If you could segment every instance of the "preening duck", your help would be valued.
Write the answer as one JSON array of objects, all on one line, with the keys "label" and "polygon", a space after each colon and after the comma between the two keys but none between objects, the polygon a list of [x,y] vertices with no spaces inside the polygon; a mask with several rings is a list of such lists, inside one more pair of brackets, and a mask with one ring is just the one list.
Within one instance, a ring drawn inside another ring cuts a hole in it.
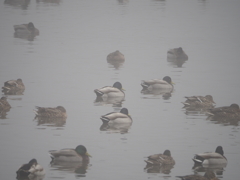
[{"label": "preening duck", "polygon": [[10,110],[11,107],[9,103],[8,102],[6,97],[1,97],[0,102],[0,111],[6,111]]},{"label": "preening duck", "polygon": [[120,123],[132,123],[132,119],[130,115],[128,113],[128,109],[126,108],[122,108],[120,112],[112,112],[102,116],[101,117],[100,119],[104,122],[103,123],[113,124],[117,123],[115,124]]},{"label": "preening duck", "polygon": [[17,173],[17,179],[23,178],[26,177],[40,176],[44,176],[45,174],[45,172],[43,168],[40,164],[38,164],[36,159],[33,159],[28,162],[30,163],[24,164],[18,169],[16,173]]},{"label": "preening duck", "polygon": [[86,147],[82,145],[78,145],[75,149],[67,148],[59,150],[50,150],[49,152],[52,159],[52,161],[67,162],[82,162],[87,163],[89,162],[89,158],[92,155],[88,154]]},{"label": "preening duck", "polygon": [[224,152],[222,146],[218,146],[215,151],[216,152],[207,152],[198,154],[197,153],[193,159],[194,163],[198,165],[214,165],[227,164],[227,159],[224,155]]}]

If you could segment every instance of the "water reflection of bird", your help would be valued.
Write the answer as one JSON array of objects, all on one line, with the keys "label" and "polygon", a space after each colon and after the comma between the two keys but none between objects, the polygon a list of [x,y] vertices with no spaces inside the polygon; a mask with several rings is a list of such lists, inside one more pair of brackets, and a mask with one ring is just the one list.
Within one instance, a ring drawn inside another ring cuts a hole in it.
[{"label": "water reflection of bird", "polygon": [[191,168],[196,172],[203,172],[212,171],[216,173],[218,175],[223,175],[224,169],[225,168],[227,164],[219,164],[209,165],[203,164],[205,165],[193,164],[195,165]]},{"label": "water reflection of bird", "polygon": [[87,173],[88,163],[80,162],[64,162],[54,161],[50,163],[52,168],[53,166],[54,168],[54,170],[62,171],[66,171],[70,173],[75,173],[81,175],[85,174]]},{"label": "water reflection of bird", "polygon": [[105,105],[110,104],[114,106],[112,107],[122,107],[122,103],[124,100],[124,96],[120,97],[122,96],[118,97],[96,97],[95,101],[95,105]]},{"label": "water reflection of bird", "polygon": [[162,80],[160,79],[144,80],[142,81],[141,85],[143,88],[143,90],[146,90],[151,91],[155,89],[164,89],[170,91],[168,92],[172,92],[173,88],[173,83],[171,77],[167,76],[165,76]]},{"label": "water reflection of bird", "polygon": [[25,89],[25,87],[23,83],[22,79],[18,79],[16,80],[11,80],[4,82],[4,86],[2,88],[2,92],[6,95],[18,95],[22,94]]},{"label": "water reflection of bird", "polygon": [[101,117],[100,119],[104,122],[103,123],[111,124],[126,123],[132,123],[132,119],[130,115],[128,113],[128,109],[126,108],[122,108],[120,112],[112,112],[102,116]]},{"label": "water reflection of bird", "polygon": [[67,116],[66,109],[62,106],[58,106],[55,108],[47,107],[49,108],[41,107],[36,106],[36,110],[34,110],[34,112],[36,115],[36,117],[42,117],[51,118],[49,117],[56,118],[67,118]]},{"label": "water reflection of bird", "polygon": [[62,118],[48,117],[40,117],[36,116],[35,119],[36,119],[38,123],[37,125],[43,125],[55,127],[63,127],[66,123],[66,118]]},{"label": "water reflection of bird", "polygon": [[96,92],[97,97],[101,97],[103,99],[111,98],[120,97],[125,97],[125,93],[123,92],[124,88],[123,90],[122,85],[120,82],[116,82],[112,85],[114,86],[107,86],[97,89],[94,90],[95,94]]},{"label": "water reflection of bird", "polygon": [[196,174],[192,175],[180,176],[175,176],[183,180],[219,180],[215,175],[215,173],[211,171],[207,171],[204,175],[205,176],[203,176]]},{"label": "water reflection of bird", "polygon": [[193,159],[194,163],[197,165],[208,165],[227,164],[227,159],[224,155],[224,152],[222,146],[218,146],[215,151],[216,152],[207,152],[198,154],[197,153]]},{"label": "water reflection of bird", "polygon": [[235,120],[240,120],[240,112],[239,105],[237,104],[231,104],[230,106],[226,106],[220,107],[209,109],[209,112],[207,114],[209,119],[218,119],[222,120],[220,119]]},{"label": "water reflection of bird", "polygon": [[103,131],[107,131],[113,133],[120,133],[122,134],[127,133],[130,128],[132,124],[133,123],[109,123],[109,124],[105,122],[102,122],[104,123],[100,126],[100,130]]},{"label": "water reflection of bird", "polygon": [[169,174],[170,173],[172,168],[173,168],[175,164],[175,160],[172,158],[170,150],[165,150],[163,154],[156,154],[148,156],[148,159],[144,161],[147,163],[147,164],[145,168],[143,169],[146,169],[148,173],[153,173],[160,172],[165,174]]},{"label": "water reflection of bird", "polygon": [[44,178],[45,172],[43,168],[40,164],[38,164],[36,159],[33,159],[28,162],[30,163],[24,164],[18,169],[16,173],[17,173],[17,179],[23,179],[27,178],[32,179],[34,178],[34,180],[36,176],[39,177],[40,177],[40,179]]},{"label": "water reflection of bird", "polygon": [[52,159],[52,161],[59,162],[82,162],[87,163],[89,162],[89,158],[92,155],[88,154],[86,147],[82,145],[78,145],[75,149],[67,148],[59,150],[50,150],[49,152]]},{"label": "water reflection of bird", "polygon": [[188,99],[184,102],[181,102],[184,104],[184,108],[190,109],[188,108],[194,109],[205,108],[203,109],[215,107],[214,106],[215,103],[212,96],[210,95],[206,95],[205,97],[203,96],[189,96],[184,98]]}]

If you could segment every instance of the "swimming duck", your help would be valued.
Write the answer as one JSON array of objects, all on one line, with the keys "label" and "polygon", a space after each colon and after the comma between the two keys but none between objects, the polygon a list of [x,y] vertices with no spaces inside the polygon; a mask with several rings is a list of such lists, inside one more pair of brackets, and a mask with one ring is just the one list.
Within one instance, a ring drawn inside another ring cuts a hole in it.
[{"label": "swimming duck", "polygon": [[108,98],[120,97],[124,97],[125,95],[124,91],[123,93],[124,88],[123,90],[122,85],[120,82],[116,82],[112,85],[114,86],[106,86],[99,89],[95,89],[94,92],[96,93],[97,97]]},{"label": "swimming duck", "polygon": [[203,108],[209,108],[213,107],[213,103],[214,105],[215,103],[212,96],[210,95],[206,95],[205,97],[201,96],[193,96],[185,97],[187,100],[185,102],[181,102],[184,104],[184,107],[188,107]]},{"label": "swimming duck", "polygon": [[110,53],[107,57],[107,61],[110,62],[124,62],[125,61],[125,57],[124,56],[121,52],[117,50],[117,51]]},{"label": "swimming duck", "polygon": [[151,90],[156,89],[169,89],[171,92],[173,89],[173,83],[171,79],[171,77],[167,76],[166,76],[161,80],[159,79],[145,80],[142,81],[141,86],[144,88],[142,89],[147,89],[151,91]]},{"label": "swimming duck", "polygon": [[56,108],[50,108],[40,107],[36,106],[36,110],[34,110],[34,112],[36,115],[36,117],[40,117],[53,118],[67,118],[66,108],[65,110],[65,108],[61,106],[57,106]]},{"label": "swimming duck", "polygon": [[216,152],[207,152],[199,154],[196,154],[194,158],[193,159],[193,160],[195,164],[204,165],[214,165],[223,164],[227,164],[227,159],[224,155],[224,152],[222,146],[218,146],[215,151]]},{"label": "swimming duck", "polygon": [[188,60],[188,57],[181,47],[177,48],[171,49],[167,51],[167,58],[170,59],[175,59],[184,60]]},{"label": "swimming duck", "polygon": [[24,164],[16,171],[17,175],[17,179],[25,177],[42,176],[46,175],[45,174],[45,172],[43,168],[40,164],[38,164],[36,159],[33,159],[28,162],[30,163]]},{"label": "swimming duck", "polygon": [[100,119],[104,122],[103,123],[113,124],[124,123],[132,123],[132,119],[130,115],[128,113],[128,109],[126,108],[122,108],[120,112],[112,112],[102,116],[101,117]]},{"label": "swimming duck", "polygon": [[8,102],[6,97],[2,97],[0,100],[0,111],[8,111],[11,107],[9,103]]},{"label": "swimming duck", "polygon": [[209,112],[207,114],[210,116],[208,117],[219,119],[217,118],[224,119],[222,118],[227,119],[240,120],[240,112],[239,105],[237,104],[231,104],[230,106],[226,106],[215,108],[209,109]]},{"label": "swimming duck", "polygon": [[86,147],[82,145],[78,145],[75,149],[65,148],[67,149],[55,150],[50,150],[49,152],[52,159],[52,161],[67,162],[81,162],[88,163],[89,161],[89,157],[91,157],[91,155],[87,153],[87,151]]},{"label": "swimming duck", "polygon": [[36,35],[34,36],[39,35],[39,30],[36,28],[35,27],[33,23],[31,22],[27,23],[29,24],[14,25],[14,29],[16,34],[27,34]]},{"label": "swimming duck", "polygon": [[220,180],[214,175],[216,174],[212,171],[207,171],[204,175],[204,176],[194,174],[194,175],[179,176],[175,176],[183,180]]},{"label": "swimming duck", "polygon": [[173,165],[175,164],[175,160],[172,158],[170,150],[165,150],[163,154],[156,154],[148,156],[148,160],[145,160],[146,163],[150,165]]},{"label": "swimming duck", "polygon": [[25,90],[25,87],[22,81],[22,79],[19,79],[15,80],[11,80],[4,82],[4,86],[2,88],[4,92],[17,91],[21,91]]}]

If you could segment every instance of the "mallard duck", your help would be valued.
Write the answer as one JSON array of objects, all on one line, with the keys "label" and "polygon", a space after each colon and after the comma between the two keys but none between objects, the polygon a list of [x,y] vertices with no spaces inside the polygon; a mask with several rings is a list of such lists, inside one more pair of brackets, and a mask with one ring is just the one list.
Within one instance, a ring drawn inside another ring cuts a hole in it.
[{"label": "mallard duck", "polygon": [[11,107],[9,103],[8,102],[6,97],[1,97],[0,102],[0,111],[8,111]]},{"label": "mallard duck", "polygon": [[122,123],[132,123],[132,119],[131,117],[128,113],[128,109],[126,108],[122,108],[120,112],[112,112],[102,116],[101,117],[100,119],[104,122],[103,123],[113,124]]},{"label": "mallard duck", "polygon": [[187,100],[185,102],[181,102],[184,104],[184,107],[188,107],[203,108],[209,108],[213,107],[213,106],[215,103],[212,96],[210,95],[206,95],[205,97],[201,96],[193,96],[185,97]]},{"label": "mallard duck", "polygon": [[150,165],[173,165],[175,164],[175,160],[172,158],[170,150],[165,150],[163,154],[156,154],[148,156],[148,160],[145,160],[146,163]]},{"label": "mallard duck", "polygon": [[117,51],[110,53],[107,57],[107,61],[110,62],[124,62],[125,61],[125,57],[124,56],[121,52],[117,50]]},{"label": "mallard duck", "polygon": [[151,91],[151,90],[156,89],[169,89],[171,92],[173,89],[173,83],[171,79],[171,77],[167,76],[166,76],[161,80],[159,79],[145,80],[142,81],[141,86],[144,88],[142,89],[147,89]]},{"label": "mallard duck", "polygon": [[66,108],[65,110],[65,108],[61,106],[57,106],[56,108],[50,108],[40,107],[36,106],[36,110],[34,110],[34,112],[36,115],[36,117],[40,117],[53,118],[67,118]]},{"label": "mallard duck", "polygon": [[11,80],[4,82],[4,86],[2,87],[3,91],[9,92],[10,91],[18,91],[25,90],[25,87],[22,81],[22,79],[18,79],[16,80]]},{"label": "mallard duck", "polygon": [[43,168],[40,164],[38,164],[36,159],[33,159],[28,162],[30,163],[24,164],[16,171],[17,174],[17,178],[29,177],[38,176],[44,176],[45,174],[45,172]]},{"label": "mallard duck", "polygon": [[170,59],[175,59],[184,60],[188,60],[188,57],[181,47],[177,48],[171,49],[167,51],[167,58]]},{"label": "mallard duck", "polygon": [[52,159],[52,161],[69,162],[81,162],[88,163],[89,161],[89,157],[91,157],[91,155],[87,153],[87,151],[86,147],[82,145],[78,145],[75,149],[65,148],[67,149],[55,150],[50,150],[49,152]]},{"label": "mallard duck", "polygon": [[36,28],[35,27],[33,23],[31,22],[27,23],[29,24],[14,25],[14,29],[16,34],[29,34],[29,35],[31,34],[37,36],[35,35],[39,35],[39,30]]},{"label": "mallard duck", "polygon": [[226,106],[215,108],[209,109],[209,112],[207,113],[209,116],[210,117],[218,119],[218,118],[223,119],[227,119],[240,120],[240,112],[239,105],[237,104],[231,104],[230,106]]},{"label": "mallard duck", "polygon": [[204,175],[204,176],[194,174],[194,175],[179,176],[175,176],[183,180],[219,180],[215,175],[215,173],[211,171],[207,171]]},{"label": "mallard duck", "polygon": [[99,89],[95,89],[94,92],[96,93],[97,97],[106,98],[122,97],[126,96],[125,95],[124,91],[123,93],[124,88],[123,90],[122,85],[120,82],[116,82],[112,85],[114,86],[106,86]]},{"label": "mallard duck", "polygon": [[214,165],[223,164],[227,164],[227,159],[224,155],[224,152],[222,146],[218,146],[215,151],[216,152],[207,152],[199,154],[196,154],[194,158],[193,159],[193,160],[195,164],[204,165]]}]

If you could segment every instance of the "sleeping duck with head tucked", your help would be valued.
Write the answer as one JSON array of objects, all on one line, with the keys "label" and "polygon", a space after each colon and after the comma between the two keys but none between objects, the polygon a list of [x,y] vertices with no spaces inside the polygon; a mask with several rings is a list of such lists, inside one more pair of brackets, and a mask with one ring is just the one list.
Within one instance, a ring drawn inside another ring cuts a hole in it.
[{"label": "sleeping duck with head tucked", "polygon": [[36,110],[34,110],[34,112],[36,115],[36,117],[51,118],[67,118],[67,116],[66,109],[62,106],[58,106],[54,108],[50,107],[44,108],[46,107],[40,107],[36,106]]}]

